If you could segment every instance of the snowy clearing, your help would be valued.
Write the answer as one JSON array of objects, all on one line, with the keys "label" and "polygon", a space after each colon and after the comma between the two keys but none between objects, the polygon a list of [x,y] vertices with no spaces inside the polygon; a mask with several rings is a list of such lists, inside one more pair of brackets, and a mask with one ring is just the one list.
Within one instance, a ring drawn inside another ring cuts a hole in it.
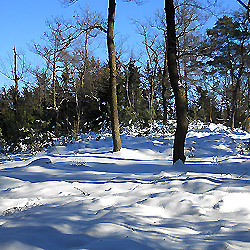
[{"label": "snowy clearing", "polygon": [[58,250],[69,249],[86,249],[91,250],[104,249],[113,250],[179,249],[250,249],[250,153],[246,149],[250,135],[242,130],[231,131],[223,125],[211,125],[192,124],[187,136],[186,147],[187,160],[185,165],[179,162],[172,166],[172,155],[173,135],[156,133],[145,137],[136,137],[133,132],[122,135],[123,149],[117,153],[112,153],[112,139],[109,134],[102,134],[101,138],[94,135],[85,137],[75,144],[59,145],[33,156],[27,153],[0,158],[0,250],[15,249],[21,250],[38,249]]}]

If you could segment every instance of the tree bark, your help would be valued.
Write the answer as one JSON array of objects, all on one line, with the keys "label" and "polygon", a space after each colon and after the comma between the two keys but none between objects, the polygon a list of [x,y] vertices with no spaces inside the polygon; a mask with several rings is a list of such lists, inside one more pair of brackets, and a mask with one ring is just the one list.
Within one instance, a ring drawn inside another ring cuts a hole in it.
[{"label": "tree bark", "polygon": [[116,4],[115,0],[109,0],[108,19],[107,43],[108,49],[109,62],[110,78],[111,100],[111,121],[112,129],[113,147],[113,151],[115,152],[119,151],[122,147],[121,139],[120,137],[119,124],[118,111],[117,102],[116,83],[117,85],[116,76],[117,76],[116,65],[115,47],[114,44],[114,28],[115,8]]},{"label": "tree bark", "polygon": [[132,106],[132,105],[129,94],[129,73],[127,69],[126,83],[126,87],[125,85],[126,91],[126,96],[128,104],[128,107],[131,108]]},{"label": "tree bark", "polygon": [[14,104],[15,114],[17,110],[18,100],[19,93],[18,88],[18,81],[19,79],[17,73],[17,55],[15,47],[13,48],[14,56],[14,73],[13,71],[14,75],[15,88],[14,93]]},{"label": "tree bark", "polygon": [[185,160],[184,149],[185,144],[185,140],[188,128],[187,111],[187,101],[186,97],[185,88],[181,85],[179,85],[179,76],[177,66],[177,56],[176,41],[175,18],[175,11],[174,7],[173,0],[165,0],[165,8],[167,27],[167,37],[168,41],[167,46],[167,62],[170,81],[175,97],[175,101],[177,121],[177,128],[175,134],[174,146],[173,155],[173,164],[180,159],[184,164]]},{"label": "tree bark", "polygon": [[[167,87],[168,81],[167,70],[167,50],[165,51],[164,60],[164,65],[162,79],[162,91],[163,107],[163,124],[166,125],[167,123]],[[165,41],[167,45],[167,39],[165,35]]]},{"label": "tree bark", "polygon": [[151,76],[150,83],[150,92],[149,107],[150,116],[153,120],[154,106],[153,108],[154,97],[154,93],[155,95],[154,91],[154,87],[155,89],[154,84],[154,76]]},{"label": "tree bark", "polygon": [[243,65],[241,65],[241,68],[239,70],[239,74],[237,78],[235,86],[233,91],[232,98],[232,106],[231,123],[231,129],[233,130],[235,128],[236,124],[236,117],[238,108],[237,106],[239,95],[240,89],[240,85],[241,79],[243,72]]},{"label": "tree bark", "polygon": [[246,119],[244,128],[249,134],[250,132],[250,76],[249,76],[247,81],[248,91],[248,111],[247,109],[248,115]]},{"label": "tree bark", "polygon": [[[240,89],[240,85],[242,76],[244,72],[244,39],[241,43],[241,54],[240,52],[241,59],[241,63],[238,71],[238,75],[236,81],[233,91],[232,96],[232,104],[231,121],[231,129],[233,130],[237,124],[236,121],[237,113],[238,109],[238,105]],[[232,79],[234,79],[234,75],[232,72]],[[233,84],[233,81],[232,82]]]},{"label": "tree bark", "polygon": [[56,53],[54,50],[53,58],[52,73],[52,80],[53,96],[53,106],[54,110],[57,110],[56,95]]}]

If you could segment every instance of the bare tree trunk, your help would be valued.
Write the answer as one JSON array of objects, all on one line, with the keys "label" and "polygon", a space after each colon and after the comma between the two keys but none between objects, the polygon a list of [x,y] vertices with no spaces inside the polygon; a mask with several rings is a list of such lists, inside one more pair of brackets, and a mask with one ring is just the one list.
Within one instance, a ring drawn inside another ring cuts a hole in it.
[{"label": "bare tree trunk", "polygon": [[85,81],[87,71],[87,67],[88,51],[88,32],[86,32],[85,36],[84,51],[84,60],[83,71],[81,77],[81,90],[84,87]]},{"label": "bare tree trunk", "polygon": [[75,122],[75,126],[74,130],[76,134],[80,133],[80,125],[81,115],[79,102],[78,95],[78,90],[76,90],[75,96],[76,106],[77,120]]},{"label": "bare tree trunk", "polygon": [[238,101],[238,97],[240,90],[240,85],[241,79],[243,72],[243,68],[244,68],[242,64],[241,67],[239,70],[239,75],[238,75],[234,90],[233,89],[232,100],[232,106],[231,123],[231,129],[233,130],[235,128],[236,122],[236,116],[238,108],[237,105]]},{"label": "bare tree trunk", "polygon": [[[150,114],[152,119],[154,119],[154,115],[153,117],[154,112],[154,108],[153,103],[154,105],[155,89],[155,79],[157,71],[157,68],[158,64],[156,63],[153,68],[153,70],[150,82],[150,103],[149,108]],[[152,66],[154,65],[152,64],[151,64]]]},{"label": "bare tree trunk", "polygon": [[18,80],[17,69],[17,55],[15,47],[13,48],[14,56],[14,78],[15,88],[14,92],[15,90],[14,95],[14,106],[15,112],[17,111],[18,99],[19,92],[18,89],[18,82],[19,78]]},{"label": "bare tree trunk", "polygon": [[126,72],[126,88],[125,86],[126,90],[126,95],[129,107],[130,109],[132,106],[132,105],[129,94],[129,69],[127,68],[125,68]]},{"label": "bare tree trunk", "polygon": [[57,109],[56,98],[56,60],[55,56],[56,58],[55,52],[53,56],[54,57],[53,59],[53,63],[52,68],[53,66],[52,73],[52,80],[53,96],[53,107],[55,111]]},{"label": "bare tree trunk", "polygon": [[[167,50],[165,50],[164,61],[164,65],[162,79],[162,91],[163,107],[163,124],[166,125],[167,123],[167,97],[166,99],[167,93],[167,85],[168,81],[167,72]],[[165,40],[167,45],[167,38]]]},{"label": "bare tree trunk", "polygon": [[151,118],[153,118],[153,113],[154,109],[153,105],[154,97],[155,92],[154,94],[154,78],[155,77],[151,76],[150,83],[150,93],[149,106],[149,110]]},{"label": "bare tree trunk", "polygon": [[210,105],[209,109],[210,107],[209,112],[209,122],[212,123],[213,121],[212,115],[213,111],[213,108],[211,100],[209,104]]},{"label": "bare tree trunk", "polygon": [[[184,72],[183,77],[184,84],[183,84],[185,88],[186,97],[187,99],[188,93],[188,78],[187,63],[187,56],[185,54],[187,50],[186,45],[187,41],[186,43],[186,35],[184,35],[183,38],[184,39],[183,44],[183,49],[184,53],[183,58],[183,68]],[[180,66],[179,67],[180,69]]]},{"label": "bare tree trunk", "polygon": [[[236,124],[236,116],[238,109],[239,94],[240,90],[240,85],[242,76],[244,72],[244,39],[241,43],[241,64],[239,69],[238,74],[236,81],[235,87],[232,94],[232,105],[231,122],[231,129],[234,129]],[[232,72],[232,80],[234,76],[234,75]],[[249,2],[250,4],[250,1]]]},{"label": "bare tree trunk", "polygon": [[114,28],[115,8],[116,4],[115,0],[109,0],[108,19],[108,23],[107,42],[108,48],[109,62],[110,78],[111,100],[111,119],[112,127],[113,147],[113,151],[115,152],[119,151],[122,147],[119,128],[118,107],[117,107],[116,78],[117,73],[116,68],[116,58],[115,54],[114,37]]},{"label": "bare tree trunk", "polygon": [[249,75],[247,83],[248,89],[248,108],[247,112],[248,110],[248,115],[245,122],[245,129],[249,134],[250,132],[250,77]]},{"label": "bare tree trunk", "polygon": [[247,84],[248,88],[248,117],[250,114],[250,76],[248,76]]},{"label": "bare tree trunk", "polygon": [[168,40],[167,49],[168,68],[170,80],[171,85],[173,89],[175,97],[176,112],[177,120],[177,128],[175,134],[174,146],[173,155],[173,164],[180,159],[184,164],[185,160],[184,150],[185,140],[188,128],[187,111],[187,101],[186,97],[185,88],[178,84],[179,80],[177,65],[177,58],[176,41],[175,18],[175,11],[174,7],[173,0],[165,0],[165,8],[167,27],[167,36]]}]

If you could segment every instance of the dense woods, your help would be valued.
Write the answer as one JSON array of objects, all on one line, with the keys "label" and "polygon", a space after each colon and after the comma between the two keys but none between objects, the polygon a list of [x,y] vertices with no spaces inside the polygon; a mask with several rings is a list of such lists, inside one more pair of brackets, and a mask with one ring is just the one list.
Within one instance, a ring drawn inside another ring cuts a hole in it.
[{"label": "dense woods", "polygon": [[[135,28],[143,40],[142,47],[145,54],[141,55],[135,51],[128,53],[119,45],[114,46],[113,30],[114,26],[115,1],[109,1],[109,19],[91,9],[83,9],[71,19],[55,18],[47,22],[47,28],[41,41],[30,46],[32,51],[43,60],[43,64],[34,68],[27,66],[24,57],[17,49],[13,48],[12,72],[1,72],[13,80],[13,84],[10,88],[2,87],[0,91],[0,143],[2,152],[16,152],[24,150],[36,151],[50,145],[53,138],[63,137],[75,138],[81,133],[113,128],[113,137],[117,136],[117,146],[114,151],[120,150],[119,129],[132,124],[139,127],[148,127],[154,120],[166,124],[172,120],[179,119],[176,136],[183,134],[178,144],[184,144],[188,121],[199,120],[206,122],[223,123],[233,128],[243,128],[250,132],[250,58],[249,13],[246,8],[240,8],[233,13],[219,17],[211,28],[207,28],[207,12],[200,6],[179,0],[174,2],[175,18],[171,24],[170,1],[166,1],[166,10],[159,10],[146,20],[135,20]],[[105,37],[109,51],[109,60],[97,57],[92,51],[98,42],[105,43]],[[185,162],[184,151],[174,161],[180,159]],[[174,23],[174,30],[168,27]]]}]

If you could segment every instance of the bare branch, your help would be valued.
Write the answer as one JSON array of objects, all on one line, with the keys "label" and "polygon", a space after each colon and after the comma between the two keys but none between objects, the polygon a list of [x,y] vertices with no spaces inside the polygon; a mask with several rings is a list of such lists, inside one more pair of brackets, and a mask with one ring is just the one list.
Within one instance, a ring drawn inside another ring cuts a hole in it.
[{"label": "bare branch", "polygon": [[69,6],[77,2],[79,0],[58,0],[61,2],[62,6],[68,7]]},{"label": "bare branch", "polygon": [[142,0],[122,0],[125,2],[134,2],[138,5],[142,5],[144,1]]},{"label": "bare branch", "polygon": [[249,11],[250,11],[250,0],[247,6],[247,4],[246,4],[241,0],[237,0],[241,5]]}]

